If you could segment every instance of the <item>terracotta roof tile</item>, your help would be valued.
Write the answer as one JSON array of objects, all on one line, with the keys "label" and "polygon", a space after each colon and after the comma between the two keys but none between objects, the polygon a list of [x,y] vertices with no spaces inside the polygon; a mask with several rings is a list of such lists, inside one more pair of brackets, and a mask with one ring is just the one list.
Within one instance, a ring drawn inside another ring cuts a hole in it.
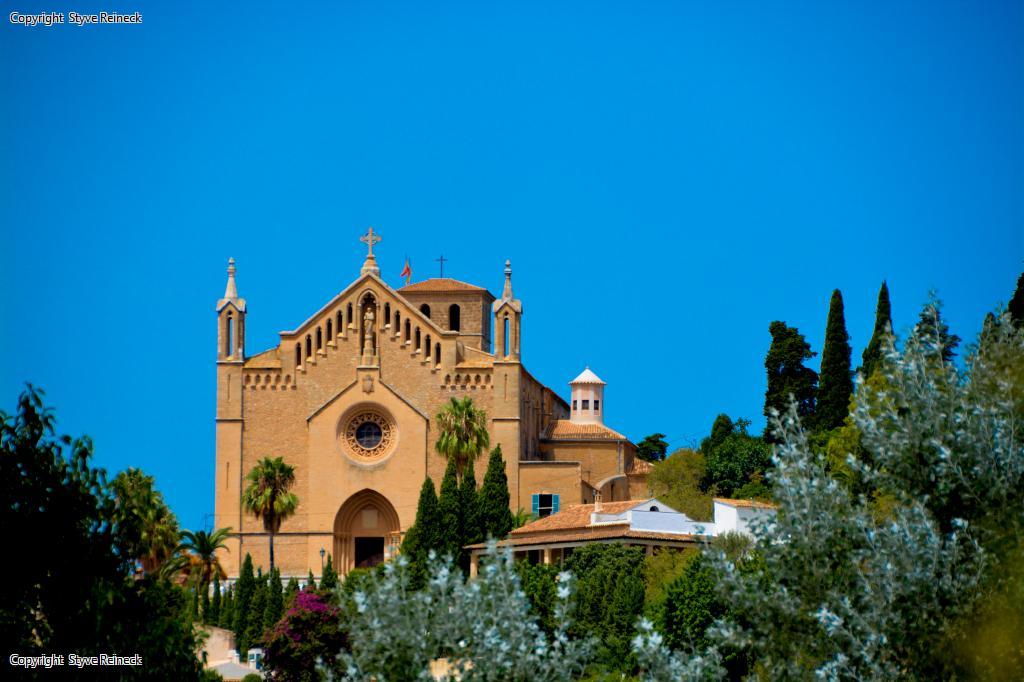
[{"label": "terracotta roof tile", "polygon": [[398,293],[414,293],[461,292],[482,292],[489,293],[486,289],[481,287],[457,280],[449,278],[432,278],[404,286],[398,289]]},{"label": "terracotta roof tile", "polygon": [[574,423],[569,420],[556,420],[550,424],[544,433],[543,438],[549,440],[557,440],[561,439],[572,440],[628,440],[625,436],[601,424],[592,423],[590,424]]},{"label": "terracotta roof tile", "polygon": [[633,460],[631,468],[626,474],[649,474],[653,469],[653,465],[648,461],[635,457]]},{"label": "terracotta roof tile", "polygon": [[[512,531],[511,535],[522,535],[530,533],[539,533],[556,530],[589,528],[594,508],[593,504],[570,505],[557,513],[539,519]],[[627,501],[601,503],[600,513],[613,514],[622,513],[649,500],[631,500]]]},{"label": "terracotta roof tile", "polygon": [[[694,542],[700,537],[690,534],[681,534],[639,531],[630,531],[627,523],[596,526],[585,528],[558,530],[544,533],[520,535],[510,534],[507,539],[498,543],[502,546],[507,545],[511,547],[615,539],[643,539],[686,542]],[[471,549],[482,549],[486,547],[486,542],[466,546]]]},{"label": "terracotta roof tile", "polygon": [[714,502],[719,502],[736,507],[750,508],[771,509],[778,509],[778,506],[773,504],[752,500],[745,500],[725,498],[714,498]]}]

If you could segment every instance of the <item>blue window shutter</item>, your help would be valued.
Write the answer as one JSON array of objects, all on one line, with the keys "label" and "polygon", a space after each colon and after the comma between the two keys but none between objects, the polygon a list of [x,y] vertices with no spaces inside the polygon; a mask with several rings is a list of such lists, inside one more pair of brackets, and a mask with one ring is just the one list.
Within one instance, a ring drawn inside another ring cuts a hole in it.
[{"label": "blue window shutter", "polygon": [[532,494],[532,514],[535,516],[539,516],[539,494]]},{"label": "blue window shutter", "polygon": [[559,503],[560,495],[556,494],[552,494],[552,513],[557,513],[559,510]]}]

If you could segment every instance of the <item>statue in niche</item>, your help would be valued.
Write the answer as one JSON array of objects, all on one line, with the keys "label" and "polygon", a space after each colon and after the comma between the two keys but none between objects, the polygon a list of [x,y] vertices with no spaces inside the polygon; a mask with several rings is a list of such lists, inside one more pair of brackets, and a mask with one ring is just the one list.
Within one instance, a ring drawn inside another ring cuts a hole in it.
[{"label": "statue in niche", "polygon": [[371,305],[367,305],[365,311],[363,319],[364,332],[363,337],[363,355],[375,355],[373,340],[374,340],[374,323],[375,317],[373,309]]}]

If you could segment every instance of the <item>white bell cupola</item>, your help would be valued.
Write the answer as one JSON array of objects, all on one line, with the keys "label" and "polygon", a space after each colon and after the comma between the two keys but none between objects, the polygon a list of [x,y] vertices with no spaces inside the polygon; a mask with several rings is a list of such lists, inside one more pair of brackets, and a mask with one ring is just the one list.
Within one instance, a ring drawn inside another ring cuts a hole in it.
[{"label": "white bell cupola", "polygon": [[571,408],[570,421],[574,423],[586,423],[603,424],[603,415],[604,403],[603,394],[606,383],[587,367],[580,375],[570,382],[571,392]]}]

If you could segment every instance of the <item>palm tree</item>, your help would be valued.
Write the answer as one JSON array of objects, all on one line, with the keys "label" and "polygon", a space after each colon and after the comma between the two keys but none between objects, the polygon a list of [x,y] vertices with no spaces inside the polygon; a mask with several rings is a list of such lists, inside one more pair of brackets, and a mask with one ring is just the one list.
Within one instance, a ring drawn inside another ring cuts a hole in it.
[{"label": "palm tree", "polygon": [[466,466],[471,466],[478,455],[489,448],[489,434],[487,428],[487,418],[484,411],[475,407],[471,398],[467,397],[462,399],[452,398],[439,412],[436,416],[439,432],[436,444],[437,452],[449,459],[454,460],[460,476]]},{"label": "palm tree", "polygon": [[135,468],[129,468],[116,476],[112,482],[115,505],[115,525],[132,560],[137,562],[145,573],[156,573],[174,554],[180,538],[177,519],[165,502],[160,492],[155,489],[154,478]]},{"label": "palm tree", "polygon": [[207,586],[215,574],[226,579],[226,573],[220,563],[216,552],[221,549],[227,550],[225,543],[226,538],[230,535],[231,528],[219,528],[210,533],[203,531],[182,531],[182,541],[179,546],[180,551],[187,552],[192,574],[197,576],[201,585]]},{"label": "palm tree", "polygon": [[263,521],[264,528],[269,534],[269,557],[270,571],[274,570],[274,535],[278,532],[283,521],[294,514],[298,505],[298,497],[289,490],[295,480],[295,468],[285,463],[282,457],[273,458],[265,457],[256,464],[246,477],[249,484],[243,494],[243,507]]}]

